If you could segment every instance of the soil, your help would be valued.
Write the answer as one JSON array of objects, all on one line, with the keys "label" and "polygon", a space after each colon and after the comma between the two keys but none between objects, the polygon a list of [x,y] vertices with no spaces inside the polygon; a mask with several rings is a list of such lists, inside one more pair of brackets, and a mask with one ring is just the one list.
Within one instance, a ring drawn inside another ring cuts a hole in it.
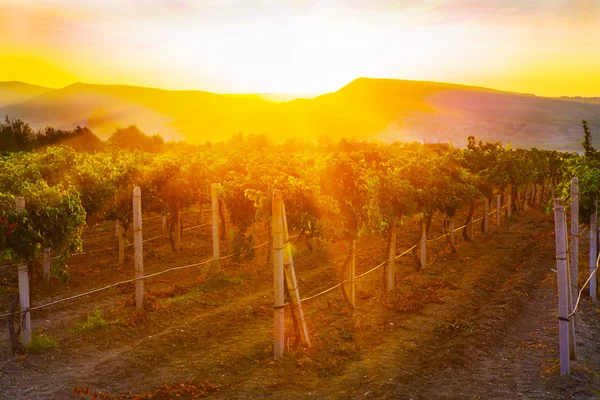
[{"label": "soil", "polygon": [[[209,265],[169,273],[145,282],[148,300],[144,313],[136,313],[131,302],[133,285],[112,289],[31,313],[34,332],[52,338],[56,348],[38,348],[21,357],[11,354],[6,329],[0,335],[0,399],[83,399],[72,390],[77,387],[108,394],[145,393],[166,384],[181,382],[209,382],[219,389],[205,395],[226,399],[295,399],[299,398],[374,399],[456,399],[597,399],[600,392],[600,342],[597,338],[600,308],[584,295],[577,321],[578,356],[570,375],[558,376],[558,334],[553,225],[551,216],[532,209],[483,235],[477,225],[473,242],[456,235],[458,253],[452,253],[445,239],[430,244],[428,264],[419,272],[410,254],[399,260],[396,291],[391,296],[383,291],[383,268],[358,281],[357,308],[353,313],[344,302],[340,289],[303,303],[313,347],[306,349],[296,343],[287,307],[285,356],[276,362],[272,358],[272,268],[268,246],[258,249],[252,262],[222,261],[222,273],[216,275]],[[129,248],[124,267],[116,266],[114,250],[72,257],[68,284],[54,279],[50,285],[32,282],[32,305],[40,304],[133,277],[133,260]],[[332,243],[310,252],[303,240],[295,240],[294,260],[302,297],[311,296],[336,283],[347,252],[347,243]],[[171,252],[167,239],[145,244],[145,272],[149,273],[206,260],[211,251],[209,226],[184,232],[184,249],[179,255]],[[357,243],[357,273],[363,273],[386,259],[386,243],[383,237],[362,237]],[[16,290],[16,271],[1,270],[0,304],[5,311]],[[419,237],[417,220],[399,226],[398,251],[409,248]],[[113,246],[113,237],[84,240],[85,250]],[[160,236],[160,219],[144,222],[144,237]],[[586,238],[580,244],[581,283],[587,276]],[[198,213],[186,215],[185,226],[197,225],[209,216]],[[90,229],[89,236],[97,236],[113,228],[108,225]],[[254,231],[256,244],[269,239],[257,226]],[[433,220],[431,238],[441,233],[441,220]],[[103,326],[89,327],[96,307]],[[222,255],[230,252],[226,240],[222,245]]]}]

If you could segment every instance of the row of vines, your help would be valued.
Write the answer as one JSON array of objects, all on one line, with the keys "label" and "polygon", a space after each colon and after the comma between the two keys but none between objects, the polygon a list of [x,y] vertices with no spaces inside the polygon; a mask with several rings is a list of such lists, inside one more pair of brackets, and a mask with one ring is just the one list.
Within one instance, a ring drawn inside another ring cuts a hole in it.
[{"label": "row of vines", "polygon": [[[328,241],[355,240],[364,233],[378,233],[388,237],[396,221],[417,215],[423,218],[428,230],[433,214],[440,213],[449,221],[459,208],[497,194],[511,193],[514,200],[523,196],[530,200],[558,181],[566,167],[570,171],[589,158],[554,151],[513,149],[499,143],[481,143],[470,137],[467,149],[442,146],[357,143],[332,149],[307,148],[289,151],[283,145],[264,149],[224,148],[199,152],[178,152],[158,155],[137,151],[114,151],[91,153],[78,153],[66,146],[48,147],[44,151],[12,153],[0,157],[0,265],[32,260],[40,256],[42,249],[51,247],[56,255],[58,269],[74,253],[81,250],[83,233],[86,227],[102,221],[121,221],[126,229],[131,222],[131,189],[139,185],[144,197],[143,212],[173,216],[190,205],[210,203],[210,184],[216,182],[221,183],[218,193],[222,226],[226,220],[232,225],[221,231],[223,236],[227,229],[237,261],[253,258],[254,239],[249,228],[258,221],[270,225],[271,193],[279,189],[286,205],[289,229],[309,237],[320,237]],[[25,198],[25,212],[16,212],[14,202],[17,195]],[[168,224],[172,232],[175,220]]]}]

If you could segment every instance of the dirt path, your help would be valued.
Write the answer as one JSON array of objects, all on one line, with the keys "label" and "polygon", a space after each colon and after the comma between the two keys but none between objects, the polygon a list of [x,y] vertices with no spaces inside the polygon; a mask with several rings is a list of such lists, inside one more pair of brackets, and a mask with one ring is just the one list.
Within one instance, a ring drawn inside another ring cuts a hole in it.
[{"label": "dirt path", "polygon": [[[580,354],[570,377],[558,377],[557,368],[556,281],[550,269],[554,267],[552,223],[548,215],[532,212],[486,237],[479,236],[474,243],[462,243],[456,256],[438,247],[435,262],[424,271],[417,274],[409,263],[400,266],[399,276],[415,276],[448,282],[451,288],[442,290],[443,302],[427,305],[417,314],[405,314],[385,307],[384,296],[375,289],[381,277],[375,273],[371,282],[359,283],[359,310],[351,317],[338,292],[306,304],[306,311],[315,345],[314,350],[288,349],[283,361],[272,362],[272,338],[271,291],[264,275],[255,281],[231,286],[192,301],[151,312],[130,328],[108,328],[82,334],[63,327],[55,331],[62,338],[59,349],[17,360],[6,353],[0,363],[0,399],[62,399],[77,398],[71,391],[75,385],[86,386],[109,393],[141,392],[153,389],[163,383],[194,379],[213,382],[223,388],[217,397],[249,399],[336,398],[344,399],[397,398],[429,399],[598,398],[594,391],[600,390],[600,343],[596,334],[600,321],[599,307],[584,300],[577,336]],[[303,284],[315,291],[327,284],[335,274],[330,261],[298,257],[298,269],[304,269]],[[364,244],[359,260],[367,266],[380,257],[385,245]],[[583,262],[586,248],[585,242],[582,246]]]}]

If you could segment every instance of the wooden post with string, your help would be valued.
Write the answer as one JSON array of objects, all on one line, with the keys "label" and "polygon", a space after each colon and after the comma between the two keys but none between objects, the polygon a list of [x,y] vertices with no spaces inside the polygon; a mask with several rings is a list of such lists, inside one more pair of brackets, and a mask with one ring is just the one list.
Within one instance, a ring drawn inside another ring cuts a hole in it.
[{"label": "wooden post with string", "polygon": [[219,184],[213,183],[211,186],[211,206],[212,228],[212,236],[213,258],[213,267],[217,273],[220,271],[220,236],[218,201],[218,192]]},{"label": "wooden post with string", "polygon": [[142,216],[141,197],[141,190],[139,186],[136,186],[133,190],[133,225],[134,247],[135,282],[135,289],[136,309],[140,312],[143,308],[144,287],[143,248]]},{"label": "wooden post with string", "polygon": [[[569,255],[570,249],[568,237],[566,211],[563,214],[564,237],[564,241],[566,244],[566,276],[567,284],[568,288],[566,292],[566,300],[568,307],[568,313],[570,313],[574,310],[574,306],[572,292],[570,289],[572,287],[571,282],[570,262]],[[571,360],[576,360],[575,326],[575,320],[574,315],[569,318],[567,314],[569,333],[568,337],[569,355]]]},{"label": "wooden post with string", "polygon": [[350,303],[354,311],[356,308],[356,239],[352,239],[350,244],[351,248],[351,256],[350,265],[348,269],[348,276],[347,276],[349,292],[348,291]]},{"label": "wooden post with string", "polygon": [[496,225],[499,226],[501,225],[502,208],[501,207],[501,196],[499,193],[497,196],[496,215]]},{"label": "wooden post with string", "polygon": [[567,265],[568,256],[567,253],[566,228],[566,216],[564,208],[561,204],[561,200],[557,198],[554,202],[555,233],[558,292],[559,348],[560,375],[565,375],[570,373],[570,325],[568,316],[570,312],[570,305],[568,299],[568,293],[570,293],[570,286]]},{"label": "wooden post with string", "polygon": [[181,220],[180,203],[178,199],[174,216],[176,220],[175,221],[175,228],[174,243],[175,251],[179,253],[181,250],[182,246],[181,229],[182,229],[181,224]]},{"label": "wooden post with string", "polygon": [[390,229],[390,245],[388,257],[387,274],[387,290],[392,292],[395,288],[395,274],[396,270],[395,266],[396,248],[396,238],[397,232],[396,220],[394,219],[391,224]]},{"label": "wooden post with string", "polygon": [[[20,335],[24,346],[28,348],[31,343],[31,321],[30,312],[27,310],[30,308],[29,281],[29,275],[28,264],[20,259],[18,266],[18,277],[20,321],[21,330]],[[20,215],[25,209],[25,197],[15,197],[15,202],[16,210]]]},{"label": "wooden post with string", "polygon": [[589,287],[589,293],[590,297],[593,301],[597,301],[597,275],[595,271],[596,267],[598,251],[597,250],[598,241],[597,230],[598,226],[597,221],[597,198],[594,198],[593,210],[594,210],[590,217],[590,227],[589,238],[590,244],[589,265],[590,275],[593,275],[590,280]]},{"label": "wooden post with string", "polygon": [[283,356],[284,344],[284,248],[283,244],[284,240],[282,210],[282,197],[280,192],[276,190],[273,192],[272,209],[273,260],[274,270],[274,357],[276,360]]},{"label": "wooden post with string", "polygon": [[425,214],[424,212],[422,217],[421,224],[421,236],[420,247],[421,265],[421,269],[427,268],[426,267],[427,263],[427,223]]},{"label": "wooden post with string", "polygon": [[285,203],[281,201],[283,224],[284,269],[285,281],[288,292],[289,293],[292,317],[296,333],[302,346],[310,347],[310,341],[300,296],[293,259],[291,245],[289,239],[289,234],[285,207]]},{"label": "wooden post with string", "polygon": [[570,258],[570,262],[569,266],[570,270],[571,290],[571,296],[574,300],[578,295],[578,264],[579,242],[579,191],[578,178],[574,177],[571,181],[571,231]]},{"label": "wooden post with string", "polygon": [[454,229],[455,223],[454,218],[451,218],[449,221],[449,229],[450,241],[453,247],[455,244],[455,227]]},{"label": "wooden post with string", "polygon": [[483,225],[484,229],[484,233],[488,233],[489,231],[489,216],[490,202],[488,198],[486,198],[484,204],[484,223]]}]

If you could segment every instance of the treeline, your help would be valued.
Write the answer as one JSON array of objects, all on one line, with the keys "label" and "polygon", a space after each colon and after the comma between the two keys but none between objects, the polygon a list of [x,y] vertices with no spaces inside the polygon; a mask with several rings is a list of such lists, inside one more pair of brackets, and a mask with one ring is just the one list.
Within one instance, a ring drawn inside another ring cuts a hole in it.
[{"label": "treeline", "polygon": [[159,135],[148,136],[135,125],[117,129],[106,142],[101,141],[91,130],[86,127],[78,126],[71,130],[65,130],[47,127],[43,130],[35,130],[22,120],[5,116],[4,121],[0,122],[0,152],[7,153],[25,151],[32,151],[53,145],[66,145],[79,152],[88,152],[103,151],[113,149],[140,150],[152,153],[157,153],[165,151],[165,144],[163,138]]}]

